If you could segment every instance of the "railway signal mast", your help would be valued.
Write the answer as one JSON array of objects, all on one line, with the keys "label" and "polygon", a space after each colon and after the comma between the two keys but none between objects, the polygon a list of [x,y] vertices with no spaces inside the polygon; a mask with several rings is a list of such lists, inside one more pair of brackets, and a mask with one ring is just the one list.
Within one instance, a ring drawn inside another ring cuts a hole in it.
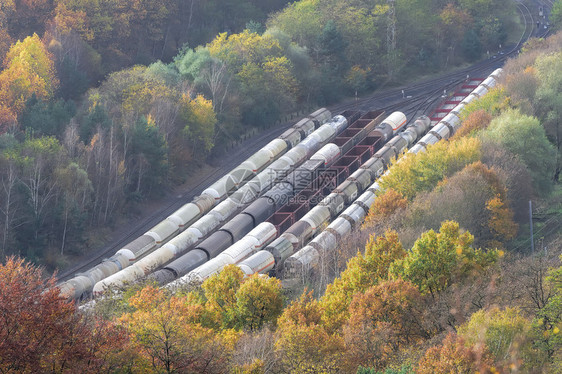
[{"label": "railway signal mast", "polygon": [[389,80],[393,78],[396,56],[396,27],[395,4],[395,0],[387,0],[388,5],[387,20],[387,41],[386,39],[387,47],[388,69]]}]

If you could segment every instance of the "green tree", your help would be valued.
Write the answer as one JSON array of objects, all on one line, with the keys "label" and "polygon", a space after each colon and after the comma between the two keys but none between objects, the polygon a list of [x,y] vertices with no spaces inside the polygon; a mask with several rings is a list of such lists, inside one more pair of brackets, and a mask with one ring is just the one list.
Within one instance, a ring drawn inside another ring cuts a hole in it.
[{"label": "green tree", "polygon": [[239,267],[232,265],[228,265],[223,268],[221,272],[209,278],[203,282],[202,287],[207,303],[207,308],[213,316],[216,326],[221,326],[224,328],[232,328],[236,323],[236,313],[237,305],[236,294],[242,283],[243,278],[243,274]]},{"label": "green tree", "polygon": [[557,30],[561,28],[560,27],[562,23],[562,1],[558,0],[556,0],[553,5],[549,15],[549,20],[553,28]]},{"label": "green tree", "polygon": [[466,57],[469,61],[473,61],[477,60],[480,56],[482,52],[482,47],[478,35],[474,29],[469,29],[465,34],[462,42],[462,46],[463,52]]},{"label": "green tree", "polygon": [[[0,147],[0,187],[1,185],[0,194],[2,202],[0,209],[2,216],[2,242],[1,253],[3,258],[9,247],[13,242],[14,236],[13,230],[18,226],[18,212],[21,208],[21,204],[22,200],[21,195],[17,193],[17,186],[21,177],[19,167],[20,161],[18,151],[15,146],[7,146],[5,150]],[[8,135],[3,135],[2,138],[6,137]]]},{"label": "green tree", "polygon": [[149,195],[154,191],[158,191],[158,187],[164,185],[166,181],[168,168],[166,143],[153,122],[143,117],[138,120],[132,132],[130,153],[128,155],[131,174],[129,185],[129,189],[137,194]]},{"label": "green tree", "polygon": [[532,324],[532,328],[535,334],[535,339],[534,343],[535,347],[547,357],[547,361],[554,367],[560,367],[561,363],[562,345],[562,272],[562,267],[558,267],[550,270],[546,279],[545,285],[551,288],[550,297],[546,298],[546,302],[543,307],[538,310]]},{"label": "green tree", "polygon": [[347,44],[334,21],[330,20],[325,24],[321,34],[318,37],[318,55],[317,60],[320,65],[322,90],[326,102],[331,102],[335,101],[341,97],[342,90],[333,89],[335,87],[343,87],[343,80],[345,72],[349,70],[349,65],[346,54],[346,48]]},{"label": "green tree", "polygon": [[227,64],[218,58],[211,57],[210,53],[208,48],[201,46],[193,50],[187,47],[181,50],[174,60],[174,64],[178,70],[181,76],[194,83],[198,89],[210,97],[213,104],[213,109],[218,113],[222,113],[224,104],[228,100],[228,96],[232,75],[228,70]]},{"label": "green tree", "polygon": [[52,137],[43,137],[26,139],[19,149],[22,169],[21,181],[26,202],[26,211],[21,214],[26,223],[16,233],[23,255],[29,258],[40,256],[50,232],[47,228],[52,222],[55,209],[54,204],[59,193],[55,175],[52,171],[58,166],[64,164],[62,157],[62,148],[58,140]]},{"label": "green tree", "polygon": [[269,26],[273,26],[278,28],[289,35],[298,44],[307,47],[312,50],[317,50],[318,35],[322,34],[323,18],[321,15],[321,9],[316,1],[309,0],[291,2],[283,11],[276,14],[269,21]]},{"label": "green tree", "polygon": [[322,33],[318,36],[318,40],[320,60],[322,62],[329,65],[333,72],[340,75],[347,70],[348,64],[347,58],[345,54],[346,43],[341,33],[333,21],[328,21],[323,28]]},{"label": "green tree", "polygon": [[466,232],[462,233],[458,223],[451,221],[443,223],[438,234],[432,230],[425,233],[417,240],[411,250],[405,258],[394,262],[390,267],[390,274],[394,277],[400,277],[411,282],[418,287],[422,294],[429,294],[434,298],[449,286],[463,278],[475,276],[485,268],[495,263],[500,254],[497,250],[490,250],[486,252],[479,249],[475,249],[471,246],[474,239],[470,233]]},{"label": "green tree", "polygon": [[525,163],[529,170],[533,179],[533,184],[537,191],[548,192],[552,187],[551,179],[554,174],[556,164],[555,149],[546,137],[545,131],[536,118],[520,114],[520,110],[514,109],[505,111],[498,117],[492,120],[488,129],[484,132],[484,136],[497,142],[516,155]]},{"label": "green tree", "polygon": [[[505,23],[498,17],[494,17],[494,15],[501,15],[501,13],[491,13],[489,14],[484,14],[481,23],[479,34],[481,45],[488,51],[492,51],[499,47],[499,45],[505,44],[508,36]],[[503,3],[507,6],[506,13],[510,11],[511,6],[506,3]]]},{"label": "green tree", "polygon": [[97,104],[92,107],[79,123],[80,128],[79,129],[80,139],[86,144],[90,143],[92,138],[99,128],[99,130],[108,130],[111,125],[111,120],[107,113],[101,105]]},{"label": "green tree", "polygon": [[55,175],[62,193],[62,218],[63,224],[60,255],[64,255],[65,248],[68,240],[73,238],[73,241],[80,241],[84,230],[83,224],[85,220],[86,208],[91,198],[91,194],[93,190],[92,184],[86,172],[75,163],[71,163],[66,167],[55,170]]},{"label": "green tree", "polygon": [[71,118],[75,115],[76,111],[75,104],[71,101],[66,102],[62,99],[47,102],[40,100],[39,101],[34,93],[31,98],[27,101],[25,108],[19,117],[19,121],[22,129],[30,129],[37,136],[54,136],[61,138],[64,130],[69,123]]},{"label": "green tree", "polygon": [[461,119],[464,121],[472,113],[481,110],[483,110],[492,115],[499,115],[501,111],[505,108],[505,100],[504,89],[500,86],[492,89],[481,98],[477,100],[473,100],[472,102],[465,106],[461,112]]},{"label": "green tree", "polygon": [[412,200],[416,194],[422,191],[430,191],[445,177],[450,176],[463,168],[467,165],[479,159],[480,155],[480,143],[478,139],[470,138],[464,138],[456,141],[446,142],[440,142],[431,147],[425,152],[421,152],[417,154],[407,154],[403,157],[401,162],[393,166],[390,172],[380,183],[384,190],[391,188],[406,198]]},{"label": "green tree", "polygon": [[281,284],[278,279],[271,277],[262,277],[257,274],[255,274],[244,281],[236,293],[236,311],[238,322],[238,327],[244,328],[248,328],[252,331],[258,330],[265,324],[275,321],[282,311],[283,301]]},{"label": "green tree", "polygon": [[550,139],[555,146],[556,154],[556,167],[554,173],[554,180],[558,182],[560,173],[562,170],[562,122],[560,118],[562,115],[562,95],[560,92],[562,88],[562,78],[559,72],[562,65],[561,61],[562,53],[552,55],[548,55],[537,58],[535,65],[536,67],[536,75],[540,82],[535,94],[536,112]]}]

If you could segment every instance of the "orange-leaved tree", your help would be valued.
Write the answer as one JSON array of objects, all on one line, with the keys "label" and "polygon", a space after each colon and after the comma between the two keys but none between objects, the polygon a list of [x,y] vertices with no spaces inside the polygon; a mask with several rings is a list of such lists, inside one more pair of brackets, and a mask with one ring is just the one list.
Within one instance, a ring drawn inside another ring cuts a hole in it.
[{"label": "orange-leaved tree", "polygon": [[423,298],[418,289],[409,282],[401,280],[392,280],[382,282],[370,288],[364,293],[356,294],[349,308],[350,312],[350,317],[343,330],[346,344],[346,361],[348,370],[355,371],[358,365],[382,369],[392,362],[392,358],[400,351],[407,347],[431,337],[428,329],[424,324],[424,305]]},{"label": "orange-leaved tree", "polygon": [[4,373],[35,373],[46,372],[61,373],[66,372],[97,373],[124,365],[119,360],[119,353],[125,351],[127,341],[126,334],[121,328],[102,321],[88,321],[76,312],[76,307],[59,296],[59,290],[55,286],[55,278],[43,280],[40,269],[11,256],[0,268],[0,344],[0,371]]},{"label": "orange-leaved tree", "polygon": [[464,340],[451,332],[444,340],[442,344],[431,348],[426,351],[425,355],[420,361],[417,368],[416,373],[420,374],[447,373],[491,373],[498,372],[492,365],[492,361],[489,354],[484,346],[474,347],[469,347],[465,346]]}]

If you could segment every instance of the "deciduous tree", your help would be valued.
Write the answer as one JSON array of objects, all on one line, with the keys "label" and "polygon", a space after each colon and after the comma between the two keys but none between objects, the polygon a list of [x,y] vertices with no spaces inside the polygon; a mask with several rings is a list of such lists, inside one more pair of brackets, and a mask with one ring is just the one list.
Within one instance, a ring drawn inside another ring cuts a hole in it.
[{"label": "deciduous tree", "polygon": [[173,297],[169,298],[161,290],[148,286],[129,299],[129,304],[136,310],[123,316],[118,320],[129,331],[133,344],[138,348],[140,357],[135,363],[137,370],[145,370],[151,368],[156,371],[162,371],[167,373],[182,372],[217,373],[226,371],[227,364],[236,340],[236,335],[227,330],[219,333],[195,323],[190,323],[188,318],[189,314],[185,310],[186,303],[181,298]]},{"label": "deciduous tree", "polygon": [[383,194],[379,195],[370,209],[368,214],[365,220],[364,227],[376,224],[389,217],[398,210],[405,209],[408,205],[408,200],[398,192],[392,188],[388,188]]},{"label": "deciduous tree", "polygon": [[520,114],[520,110],[507,110],[498,117],[493,120],[485,133],[485,136],[498,142],[520,158],[526,164],[533,178],[533,184],[537,190],[542,192],[549,191],[553,185],[549,182],[555,173],[556,161],[556,148],[548,141],[544,129],[536,118]]},{"label": "deciduous tree", "polygon": [[90,201],[93,190],[93,186],[86,172],[75,163],[70,163],[67,167],[55,169],[55,176],[60,186],[62,194],[62,217],[63,225],[60,252],[64,256],[65,247],[69,237],[80,238],[83,228],[81,225],[85,221],[86,207]]},{"label": "deciduous tree", "polygon": [[556,153],[556,168],[554,172],[554,180],[558,181],[560,173],[562,170],[562,158],[561,154],[562,148],[562,124],[560,118],[562,115],[562,95],[560,91],[562,88],[562,78],[559,73],[559,69],[562,68],[560,61],[562,54],[558,54],[539,57],[536,62],[536,73],[540,81],[540,84],[537,89],[535,96],[536,111],[549,137],[552,141],[555,147]]},{"label": "deciduous tree", "polygon": [[53,96],[58,86],[58,80],[55,75],[54,64],[50,55],[41,41],[36,33],[32,36],[28,37],[12,46],[8,52],[4,64],[4,69],[0,74],[0,101],[6,110],[16,117],[24,108],[26,101],[34,94],[41,99],[48,99]]},{"label": "deciduous tree", "polygon": [[217,326],[221,326],[224,328],[233,328],[236,322],[236,294],[242,283],[243,274],[239,267],[233,265],[229,265],[224,267],[220,273],[212,276],[203,282],[202,286],[207,302],[207,307],[214,316],[214,320]]},{"label": "deciduous tree", "polygon": [[7,373],[26,372],[49,372],[60,373],[75,372],[94,373],[113,369],[121,363],[111,360],[118,359],[119,352],[125,349],[127,339],[122,329],[102,321],[87,321],[76,312],[76,306],[59,297],[59,290],[55,286],[55,278],[44,280],[40,269],[26,263],[22,260],[11,257],[0,267],[0,281],[3,285],[0,291],[0,357],[0,370]]},{"label": "deciduous tree", "polygon": [[488,267],[496,261],[499,255],[498,251],[492,250],[486,252],[479,249],[475,249],[471,246],[474,239],[470,233],[461,231],[458,223],[451,221],[443,223],[438,234],[432,230],[423,234],[415,243],[412,249],[405,258],[394,262],[390,268],[390,274],[395,277],[400,277],[411,282],[417,286],[422,294],[429,294],[434,298],[450,285],[460,279],[475,275],[484,268]]},{"label": "deciduous tree", "polygon": [[491,122],[492,118],[490,114],[483,110],[478,110],[471,113],[463,120],[462,125],[458,131],[454,135],[455,138],[459,138],[470,134],[472,135],[479,130],[486,128],[489,124]]},{"label": "deciduous tree", "polygon": [[282,311],[283,301],[281,284],[278,279],[271,277],[262,277],[255,273],[251,278],[245,279],[236,293],[236,311],[238,323],[238,327],[250,329],[252,331],[258,330],[264,326],[264,324],[274,322]]},{"label": "deciduous tree", "polygon": [[353,298],[357,293],[361,293],[383,280],[388,279],[388,274],[389,266],[395,261],[403,258],[406,254],[398,238],[398,235],[393,231],[387,231],[384,236],[375,237],[371,236],[365,247],[365,255],[359,253],[348,262],[347,267],[341,274],[339,278],[336,278],[332,284],[328,285],[326,292],[321,301],[322,306],[324,310],[323,321],[330,331],[337,331],[349,317],[349,312],[348,308]]},{"label": "deciduous tree", "polygon": [[194,157],[199,158],[207,154],[214,147],[215,127],[217,120],[213,107],[213,103],[209,100],[205,99],[202,95],[198,95],[192,100],[188,95],[184,94],[181,101],[181,105],[179,115],[184,124],[183,132],[191,145],[192,149],[192,153]]},{"label": "deciduous tree", "polygon": [[349,371],[360,365],[382,369],[392,362],[393,357],[400,351],[411,345],[429,338],[429,333],[423,323],[424,306],[423,299],[417,288],[410,283],[400,280],[394,281],[384,281],[370,288],[364,293],[357,293],[349,306],[350,317],[344,328],[344,333],[346,344],[346,361]]},{"label": "deciduous tree", "polygon": [[525,366],[530,370],[536,362],[532,357],[537,355],[532,346],[532,338],[530,333],[531,325],[531,321],[527,320],[518,308],[507,308],[503,309],[495,308],[489,309],[482,309],[474,313],[468,322],[459,328],[458,333],[465,341],[468,346],[472,346],[483,345],[487,348],[495,362],[503,366],[509,366],[513,370],[524,370]]},{"label": "deciduous tree", "polygon": [[492,361],[485,347],[468,347],[464,345],[464,340],[451,332],[443,341],[442,345],[433,347],[427,350],[424,357],[420,361],[417,368],[416,373],[424,374],[443,373],[472,373],[476,372],[483,373],[490,373],[497,372],[496,370],[492,371]]},{"label": "deciduous tree", "polygon": [[479,140],[472,138],[462,138],[457,141],[445,142],[440,142],[433,146],[426,152],[421,152],[417,154],[408,154],[402,158],[403,161],[393,166],[390,173],[379,183],[385,189],[392,188],[406,198],[410,200],[419,192],[432,190],[444,177],[449,176],[460,170],[469,164],[479,159],[480,155],[480,144]]}]

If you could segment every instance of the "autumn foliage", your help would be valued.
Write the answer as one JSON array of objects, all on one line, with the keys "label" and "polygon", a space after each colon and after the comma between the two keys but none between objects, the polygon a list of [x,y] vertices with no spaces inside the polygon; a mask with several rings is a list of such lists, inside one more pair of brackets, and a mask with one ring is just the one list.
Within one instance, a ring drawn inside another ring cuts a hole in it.
[{"label": "autumn foliage", "polygon": [[388,188],[385,192],[378,196],[370,210],[365,220],[364,226],[367,227],[388,218],[399,209],[405,209],[409,203],[404,197],[404,196],[392,188]]},{"label": "autumn foliage", "polygon": [[443,340],[442,345],[429,348],[420,362],[416,372],[422,374],[447,373],[494,373],[498,371],[493,367],[493,363],[487,351],[481,347],[480,348],[472,347],[465,347],[463,339],[452,333]]},{"label": "autumn foliage", "polygon": [[450,221],[443,223],[438,233],[432,230],[425,233],[418,239],[407,256],[390,265],[390,274],[394,277],[400,277],[410,281],[417,286],[422,294],[429,294],[434,298],[453,283],[459,281],[464,277],[477,275],[483,269],[495,263],[500,254],[497,250],[484,251],[472,247],[473,237],[470,233],[461,231],[458,223]]},{"label": "autumn foliage", "polygon": [[37,35],[34,35],[14,44],[10,49],[5,57],[4,68],[0,73],[0,102],[4,110],[8,110],[14,117],[21,113],[27,100],[33,95],[43,99],[50,99],[54,94],[58,86],[58,79],[55,74],[54,64],[51,56]]},{"label": "autumn foliage", "polygon": [[[444,178],[452,175],[463,168],[467,165],[478,160],[480,156],[480,143],[478,139],[472,138],[462,138],[455,141],[447,142],[440,142],[431,147],[427,152],[421,152],[418,154],[409,153],[404,156],[401,162],[393,166],[390,173],[379,183],[384,191],[391,188],[410,201],[419,193],[425,191],[430,191]],[[423,179],[419,177],[423,175]]]},{"label": "autumn foliage", "polygon": [[469,114],[463,122],[463,124],[460,128],[454,135],[455,138],[459,138],[467,135],[472,134],[479,130],[486,128],[492,120],[492,116],[484,110],[480,109]]},{"label": "autumn foliage", "polygon": [[415,286],[408,282],[402,280],[382,282],[362,293],[356,294],[349,307],[350,318],[343,330],[347,349],[346,359],[350,368],[355,368],[359,364],[366,367],[372,367],[381,370],[391,363],[398,352],[406,347],[413,345],[426,339],[430,336],[427,326],[423,326],[424,306],[423,297]]},{"label": "autumn foliage", "polygon": [[129,332],[134,349],[140,353],[134,363],[134,367],[138,370],[145,370],[149,368],[156,371],[173,372],[189,372],[215,373],[225,370],[232,347],[236,340],[236,335],[226,330],[218,335],[211,329],[190,321],[189,304],[177,297],[167,298],[162,290],[147,286],[129,300],[129,304],[136,310],[121,317],[119,321]]},{"label": "autumn foliage", "polygon": [[19,259],[11,257],[0,268],[0,311],[0,370],[5,373],[28,372],[48,372],[67,373],[74,372],[95,373],[124,365],[123,359],[126,355],[120,356],[125,349],[127,340],[125,331],[112,323],[95,319],[89,320],[76,313],[76,306],[59,297],[54,278],[43,280],[41,270]]}]

